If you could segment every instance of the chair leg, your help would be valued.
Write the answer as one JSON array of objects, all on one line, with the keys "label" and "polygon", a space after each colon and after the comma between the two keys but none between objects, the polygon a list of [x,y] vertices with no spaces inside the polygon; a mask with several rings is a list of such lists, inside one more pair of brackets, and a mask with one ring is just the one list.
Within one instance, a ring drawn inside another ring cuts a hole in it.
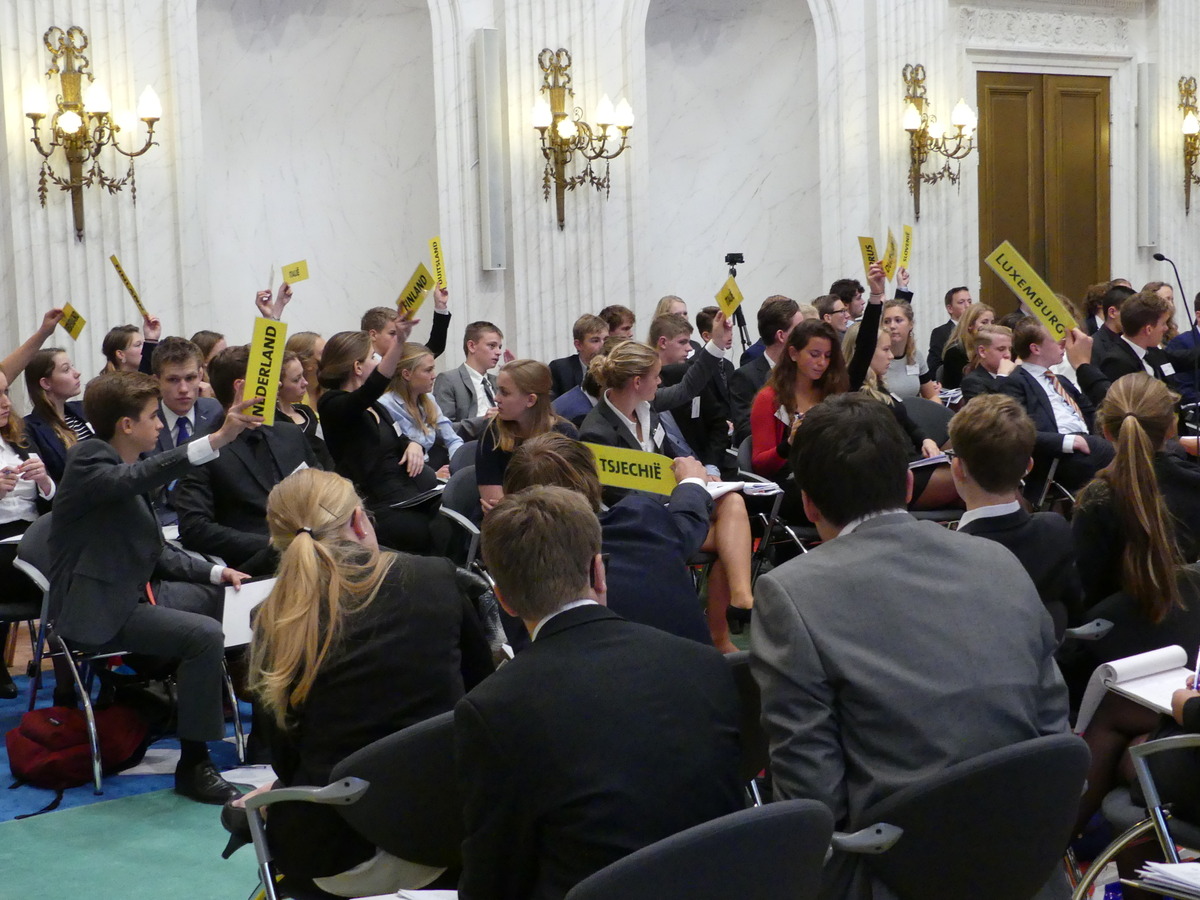
[{"label": "chair leg", "polygon": [[44,654],[44,649],[47,645],[46,622],[41,620],[38,627],[38,635],[33,654],[33,665],[35,670],[30,682],[30,694],[28,710],[32,711],[36,703],[36,698],[41,686],[42,678],[42,662]]},{"label": "chair leg", "polygon": [[278,900],[275,884],[273,868],[260,813],[256,810],[246,810],[253,844],[256,854],[263,895],[267,900]]},{"label": "chair leg", "polygon": [[246,760],[245,747],[245,738],[238,700],[226,663],[222,660],[222,674],[225,687],[231,706],[234,724],[236,753],[239,763],[244,765]]},{"label": "chair leg", "polygon": [[56,637],[60,650],[68,660],[77,691],[82,701],[87,725],[92,764],[94,792],[97,796],[103,793],[101,784],[102,772],[97,730],[94,711],[89,693],[84,687],[84,682],[77,665],[61,637]]},{"label": "chair leg", "polygon": [[1094,882],[1104,868],[1122,851],[1133,841],[1154,830],[1155,824],[1152,819],[1148,818],[1135,824],[1112,841],[1099,856],[1095,858],[1083,877],[1075,887],[1072,896],[1072,900],[1085,900]]}]

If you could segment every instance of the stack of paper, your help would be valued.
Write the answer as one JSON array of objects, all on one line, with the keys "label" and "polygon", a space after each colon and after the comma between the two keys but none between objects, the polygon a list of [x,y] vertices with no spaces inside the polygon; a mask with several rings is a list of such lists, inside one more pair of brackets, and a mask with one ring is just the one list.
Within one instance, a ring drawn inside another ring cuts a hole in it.
[{"label": "stack of paper", "polygon": [[1195,897],[1200,897],[1200,862],[1190,862],[1174,864],[1150,862],[1137,872],[1138,878],[1148,886],[1157,891],[1188,900]]},{"label": "stack of paper", "polygon": [[1112,690],[1161,713],[1171,714],[1171,699],[1175,690],[1186,687],[1186,679],[1193,672],[1186,667],[1187,655],[1181,646],[1170,646],[1103,664],[1094,671],[1085,690],[1076,722],[1075,733],[1083,734],[1106,691]]}]

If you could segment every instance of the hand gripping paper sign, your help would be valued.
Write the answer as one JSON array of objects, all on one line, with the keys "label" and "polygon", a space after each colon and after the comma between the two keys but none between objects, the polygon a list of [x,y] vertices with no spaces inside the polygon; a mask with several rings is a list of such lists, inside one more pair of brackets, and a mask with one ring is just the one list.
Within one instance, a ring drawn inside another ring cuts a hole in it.
[{"label": "hand gripping paper sign", "polygon": [[136,290],[123,269],[116,255],[112,255],[109,259],[134,302],[143,319],[149,319],[150,317],[147,311],[142,303]]},{"label": "hand gripping paper sign", "polygon": [[423,263],[419,263],[411,278],[406,285],[397,301],[398,308],[402,316],[409,319],[413,318],[419,310],[425,299],[427,293],[433,285],[433,277]]},{"label": "hand gripping paper sign", "polygon": [[1076,327],[1076,322],[1073,316],[1034,269],[1008,241],[1004,242],[985,258],[985,262],[1018,298],[1023,306],[1042,322],[1056,341],[1064,339],[1068,331]]},{"label": "hand gripping paper sign", "polygon": [[660,454],[587,443],[588,448],[596,459],[601,484],[607,486],[670,495],[677,485],[671,467],[671,460]]},{"label": "hand gripping paper sign", "polygon": [[274,424],[276,401],[279,387],[286,341],[287,327],[283,322],[260,317],[256,318],[247,367],[243,400],[258,400],[248,411],[251,415],[263,417],[263,424],[270,426]]},{"label": "hand gripping paper sign", "polygon": [[734,313],[743,301],[744,297],[740,291],[733,276],[730,276],[715,296],[718,306],[728,319],[732,319]]}]

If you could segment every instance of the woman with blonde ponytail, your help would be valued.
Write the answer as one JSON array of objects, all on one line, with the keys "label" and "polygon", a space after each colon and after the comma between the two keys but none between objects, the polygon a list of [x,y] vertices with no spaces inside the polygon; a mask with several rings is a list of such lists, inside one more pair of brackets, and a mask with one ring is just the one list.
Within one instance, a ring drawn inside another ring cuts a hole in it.
[{"label": "woman with blonde ponytail", "polygon": [[[260,704],[255,726],[265,728],[279,785],[327,785],[332,768],[347,755],[388,734],[447,711],[493,668],[490,651],[473,607],[456,586],[454,568],[450,561],[380,550],[371,519],[350,482],[337,474],[310,468],[291,474],[271,491],[266,514],[272,545],[281,555],[276,584],[256,616],[251,653],[251,683]],[[380,854],[326,806],[288,804],[272,807],[270,835],[273,853],[283,873],[315,880],[322,889],[345,896],[379,893],[424,886],[440,873]],[[372,875],[384,874],[383,882],[347,884],[346,871],[369,860]]]}]

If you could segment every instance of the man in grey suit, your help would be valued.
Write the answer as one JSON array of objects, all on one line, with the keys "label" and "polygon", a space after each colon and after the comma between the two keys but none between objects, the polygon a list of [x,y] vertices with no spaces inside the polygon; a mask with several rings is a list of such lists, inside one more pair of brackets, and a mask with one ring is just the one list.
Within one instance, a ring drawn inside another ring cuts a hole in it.
[{"label": "man in grey suit", "polygon": [[224,738],[221,665],[224,643],[220,621],[224,584],[239,585],[246,576],[242,572],[200,561],[164,542],[147,494],[211,459],[254,420],[243,413],[247,403],[232,408],[218,431],[157,455],[139,458],[153,448],[163,425],[157,414],[159,392],[155,380],[141,373],[111,373],[91,380],[84,397],[85,412],[99,439],[80,442],[70,449],[51,515],[50,609],[59,634],[83,650],[144,653],[177,659],[178,726],[182,754],[175,775],[175,791],[200,802],[222,803],[240,793],[220,777],[209,759],[206,742]]},{"label": "man in grey suit", "polygon": [[[863,814],[875,803],[954,764],[1004,746],[1067,729],[1067,693],[1053,657],[1056,644],[1051,621],[1030,578],[1015,557],[1002,546],[914,519],[904,510],[912,487],[906,438],[887,407],[863,395],[833,396],[809,412],[797,433],[791,458],[806,514],[816,526],[825,543],[758,579],[751,635],[752,670],[761,688],[764,725],[770,741],[771,769],[777,797],[818,799],[830,806],[839,829],[852,830],[868,825]],[[891,894],[870,879],[859,858],[835,853],[826,866],[821,897],[881,900]]]},{"label": "man in grey suit", "polygon": [[487,373],[499,363],[503,350],[503,334],[492,322],[478,321],[469,324],[465,330],[463,345],[467,360],[455,370],[439,374],[435,380],[433,394],[438,406],[465,440],[477,440],[495,412],[496,376]]}]

